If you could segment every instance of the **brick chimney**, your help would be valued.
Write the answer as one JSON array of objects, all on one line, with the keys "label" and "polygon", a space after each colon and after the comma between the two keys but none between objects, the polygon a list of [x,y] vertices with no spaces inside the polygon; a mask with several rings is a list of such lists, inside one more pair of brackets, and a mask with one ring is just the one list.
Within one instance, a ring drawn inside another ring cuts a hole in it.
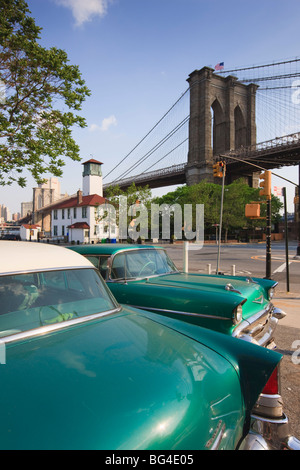
[{"label": "brick chimney", "polygon": [[81,204],[83,199],[82,196],[82,192],[83,191],[79,190],[77,192],[77,204]]}]

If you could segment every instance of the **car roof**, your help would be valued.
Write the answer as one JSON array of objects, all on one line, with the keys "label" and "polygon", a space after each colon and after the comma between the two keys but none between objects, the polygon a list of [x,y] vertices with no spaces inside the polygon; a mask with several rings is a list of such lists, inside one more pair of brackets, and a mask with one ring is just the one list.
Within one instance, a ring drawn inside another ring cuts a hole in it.
[{"label": "car roof", "polygon": [[113,243],[100,243],[102,244],[97,244],[79,245],[67,247],[79,253],[84,254],[103,254],[109,255],[117,253],[118,251],[127,250],[134,250],[140,249],[138,250],[151,249],[163,249],[161,246],[145,245],[129,244]]},{"label": "car roof", "polygon": [[93,266],[87,259],[80,255],[63,247],[36,242],[8,241],[0,240],[0,257],[1,261],[0,266],[0,275],[32,271],[38,271],[79,267],[85,267],[89,268]]}]

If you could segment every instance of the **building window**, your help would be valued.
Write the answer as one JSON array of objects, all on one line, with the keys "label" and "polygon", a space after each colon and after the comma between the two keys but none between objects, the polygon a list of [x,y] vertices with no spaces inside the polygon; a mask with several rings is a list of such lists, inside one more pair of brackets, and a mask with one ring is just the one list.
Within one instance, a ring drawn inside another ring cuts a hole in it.
[{"label": "building window", "polygon": [[58,228],[55,224],[53,227],[53,235],[56,236],[57,236],[58,232],[57,228],[58,230]]},{"label": "building window", "polygon": [[65,211],[66,210],[62,209],[62,219],[65,219]]},{"label": "building window", "polygon": [[67,218],[70,219],[70,211],[71,211],[68,207],[67,214]]},{"label": "building window", "polygon": [[58,218],[58,213],[56,208],[54,211],[53,217],[54,215],[54,220],[57,220]]},{"label": "building window", "polygon": [[66,227],[62,226],[62,236],[66,235],[65,234],[65,228]]},{"label": "building window", "polygon": [[87,218],[87,207],[82,207],[82,218]]},{"label": "building window", "polygon": [[73,210],[73,216],[75,220],[77,217],[77,209],[75,206]]}]

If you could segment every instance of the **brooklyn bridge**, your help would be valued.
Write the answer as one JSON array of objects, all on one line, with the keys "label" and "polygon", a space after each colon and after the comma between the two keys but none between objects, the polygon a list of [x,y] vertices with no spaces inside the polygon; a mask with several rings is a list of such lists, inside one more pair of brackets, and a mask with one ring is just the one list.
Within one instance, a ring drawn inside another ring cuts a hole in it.
[{"label": "brooklyn bridge", "polygon": [[226,184],[240,177],[245,178],[251,186],[257,187],[261,169],[277,169],[282,167],[300,165],[300,59],[296,58],[272,63],[217,72],[208,66],[191,73],[187,79],[188,87],[170,108],[137,144],[134,148],[119,158],[118,164],[104,175],[104,192],[107,187],[117,185],[124,190],[133,182],[140,186],[148,185],[152,188],[181,184],[194,184],[204,180],[213,181],[213,164],[220,159],[227,163]]}]

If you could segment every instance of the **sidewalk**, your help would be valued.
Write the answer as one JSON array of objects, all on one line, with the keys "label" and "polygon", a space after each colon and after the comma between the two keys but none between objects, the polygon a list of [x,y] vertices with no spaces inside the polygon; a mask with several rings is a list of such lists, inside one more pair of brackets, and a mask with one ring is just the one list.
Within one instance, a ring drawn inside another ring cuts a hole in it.
[{"label": "sidewalk", "polygon": [[281,319],[279,322],[280,325],[295,328],[300,328],[300,294],[296,293],[279,292],[280,291],[275,293],[273,300],[274,306],[279,308],[283,310],[287,314],[285,318]]}]

